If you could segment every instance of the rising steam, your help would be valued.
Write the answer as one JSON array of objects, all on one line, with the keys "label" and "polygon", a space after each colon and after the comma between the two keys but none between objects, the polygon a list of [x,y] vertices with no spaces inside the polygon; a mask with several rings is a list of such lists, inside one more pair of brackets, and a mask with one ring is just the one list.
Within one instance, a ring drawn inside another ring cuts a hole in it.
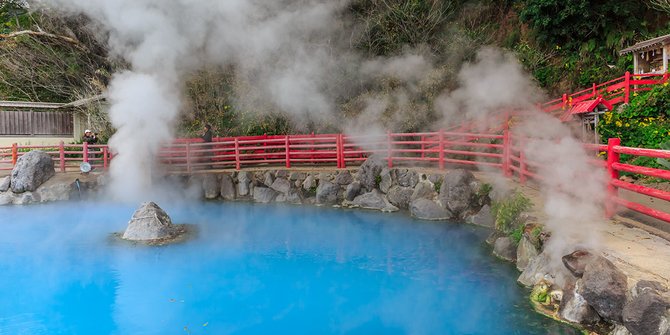
[{"label": "rising steam", "polygon": [[463,67],[459,75],[461,87],[452,92],[446,93],[436,101],[436,110],[443,113],[445,123],[453,125],[453,120],[476,120],[482,129],[499,124],[498,116],[505,111],[523,111],[522,115],[514,119],[511,132],[518,138],[526,138],[523,148],[525,155],[537,164],[537,174],[544,178],[541,182],[545,202],[543,210],[547,216],[546,227],[553,235],[545,249],[558,269],[562,268],[560,257],[572,251],[566,248],[582,247],[598,249],[599,228],[603,220],[603,207],[606,192],[604,171],[592,164],[593,156],[586,151],[582,143],[573,137],[571,131],[566,125],[535,107],[542,97],[539,90],[513,55],[491,48],[484,48],[478,54],[474,62]]}]

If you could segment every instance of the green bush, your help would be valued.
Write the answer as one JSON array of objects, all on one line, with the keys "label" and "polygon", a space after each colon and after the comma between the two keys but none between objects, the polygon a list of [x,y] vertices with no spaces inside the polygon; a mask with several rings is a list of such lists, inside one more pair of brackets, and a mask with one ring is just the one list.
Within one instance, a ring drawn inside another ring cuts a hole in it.
[{"label": "green bush", "polygon": [[[514,238],[517,236],[516,243],[520,242],[523,226],[519,224],[519,218],[522,213],[532,208],[532,204],[530,200],[520,192],[514,192],[513,194],[499,201],[494,201],[491,207],[492,213],[495,220],[495,228],[509,235]],[[520,231],[517,230],[521,227]]]},{"label": "green bush", "polygon": [[[621,112],[613,111],[604,114],[598,126],[598,131],[605,142],[609,138],[620,138],[623,145],[631,147],[639,147],[660,149],[662,144],[670,141],[670,86],[666,84],[657,86],[650,91],[634,97],[629,105],[624,107]],[[644,157],[633,157],[623,154],[620,160],[638,165],[660,167],[655,159]]]}]

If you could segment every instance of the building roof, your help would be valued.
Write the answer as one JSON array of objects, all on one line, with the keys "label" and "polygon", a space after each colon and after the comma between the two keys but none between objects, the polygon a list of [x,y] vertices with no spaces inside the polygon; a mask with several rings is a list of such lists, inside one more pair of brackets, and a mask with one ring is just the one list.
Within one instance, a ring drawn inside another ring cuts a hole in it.
[{"label": "building roof", "polygon": [[637,43],[630,47],[624,49],[620,51],[620,55],[624,55],[630,53],[638,51],[645,51],[658,48],[666,44],[670,43],[670,34],[658,37],[648,40]]},{"label": "building roof", "polygon": [[94,102],[105,100],[106,98],[105,94],[102,94],[91,97],[82,99],[68,103],[51,103],[39,102],[17,101],[0,101],[0,108],[4,107],[5,108],[33,109],[62,109],[72,107],[78,107]]},{"label": "building roof", "polygon": [[609,111],[613,108],[612,104],[601,96],[600,96],[592,100],[588,100],[576,103],[560,117],[562,121],[569,121],[572,117],[574,115],[593,112],[598,106]]}]

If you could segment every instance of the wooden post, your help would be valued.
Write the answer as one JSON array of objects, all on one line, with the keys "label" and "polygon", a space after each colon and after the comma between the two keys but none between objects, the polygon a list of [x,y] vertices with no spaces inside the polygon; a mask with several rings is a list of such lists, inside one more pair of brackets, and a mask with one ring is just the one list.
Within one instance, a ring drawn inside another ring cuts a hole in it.
[{"label": "wooden post", "polygon": [[421,159],[423,160],[425,157],[425,142],[426,138],[425,135],[421,135],[420,139],[421,143]]},{"label": "wooden post", "polygon": [[191,160],[191,151],[190,142],[187,142],[186,145],[186,165],[187,173],[189,173],[189,175],[192,171]]},{"label": "wooden post", "polygon": [[236,136],[234,140],[235,150],[235,154],[236,170],[240,170],[241,166],[240,157],[239,142],[239,138],[237,137]]},{"label": "wooden post", "polygon": [[438,133],[438,142],[439,140],[438,147],[438,151],[439,149],[438,156],[438,163],[439,169],[444,169],[445,167],[445,163],[444,142],[444,130],[440,129]]},{"label": "wooden post", "polygon": [[285,140],[285,150],[286,164],[286,168],[290,168],[291,167],[290,158],[290,142],[289,135],[286,135]]},{"label": "wooden post", "polygon": [[108,169],[109,165],[109,155],[108,146],[104,146],[103,149],[103,169]]},{"label": "wooden post", "polygon": [[59,143],[59,156],[60,170],[61,172],[65,172],[65,160],[64,143],[65,142],[61,141]]},{"label": "wooden post", "polygon": [[619,154],[614,151],[615,147],[621,145],[621,140],[618,138],[608,138],[607,159],[607,167],[609,179],[607,185],[608,197],[606,200],[605,209],[607,218],[613,217],[616,213],[616,204],[614,200],[618,195],[618,189],[613,185],[612,181],[618,179],[619,175],[618,171],[613,167],[614,164],[619,162]]},{"label": "wooden post", "polygon": [[88,142],[84,142],[83,145],[83,162],[84,162],[88,163],[89,161],[88,153],[89,154]]},{"label": "wooden post", "polygon": [[393,162],[392,158],[393,153],[392,144],[392,135],[390,131],[388,131],[387,134],[387,148],[388,160],[387,158],[388,165],[387,163],[388,168],[392,168],[393,166]]},{"label": "wooden post", "polygon": [[18,147],[17,143],[13,143],[12,146],[12,165],[15,166],[17,162],[18,158]]},{"label": "wooden post", "polygon": [[625,74],[625,78],[624,95],[624,103],[627,104],[630,102],[630,72],[627,71]]}]

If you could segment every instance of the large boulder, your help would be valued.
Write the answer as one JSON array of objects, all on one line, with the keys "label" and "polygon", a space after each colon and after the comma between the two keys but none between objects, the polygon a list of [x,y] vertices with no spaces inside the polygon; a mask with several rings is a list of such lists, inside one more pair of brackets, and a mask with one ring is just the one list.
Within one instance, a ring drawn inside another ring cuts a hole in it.
[{"label": "large boulder", "polygon": [[342,186],[351,184],[353,181],[353,177],[349,171],[341,171],[336,177],[334,182],[339,185],[343,185]]},{"label": "large boulder", "polygon": [[0,192],[6,192],[10,187],[10,176],[7,176],[0,179]]},{"label": "large boulder", "polygon": [[237,186],[237,192],[238,196],[243,197],[249,196],[250,194],[250,188],[249,186],[251,182],[251,176],[248,172],[244,171],[242,171],[238,173],[237,177],[238,181]]},{"label": "large boulder", "polygon": [[225,200],[235,200],[236,196],[236,192],[235,185],[230,175],[224,173],[221,177],[221,187],[220,191],[221,197]]},{"label": "large boulder", "polygon": [[253,188],[253,198],[255,202],[262,203],[268,203],[272,202],[276,199],[279,194],[279,193],[274,190],[270,188],[259,186]]},{"label": "large boulder", "polygon": [[626,275],[608,260],[601,256],[598,257],[586,265],[578,292],[598,313],[603,318],[620,323],[624,321],[622,314],[626,301],[627,283],[627,279]]},{"label": "large boulder", "polygon": [[458,169],[456,170],[448,171],[445,175],[440,190],[438,198],[441,204],[452,213],[456,216],[460,216],[469,209],[476,200],[475,193],[472,188],[471,184],[475,179],[473,174],[466,170]]},{"label": "large boulder", "polygon": [[537,248],[535,246],[525,234],[522,237],[516,250],[516,266],[519,271],[523,271],[528,265],[531,259],[539,255]]},{"label": "large boulder", "polygon": [[360,167],[358,173],[358,178],[360,182],[362,187],[367,191],[371,191],[378,186],[378,178],[381,178],[381,173],[385,166],[384,160],[381,156],[375,155],[371,155]]},{"label": "large boulder", "polygon": [[18,159],[16,164],[11,173],[11,188],[14,193],[20,193],[28,191],[33,192],[41,185],[56,174],[52,158],[47,153],[37,150],[25,154]]},{"label": "large boulder", "polygon": [[407,169],[396,169],[395,172],[397,182],[399,186],[406,187],[415,187],[419,180],[419,175],[416,171]]},{"label": "large boulder", "polygon": [[562,261],[565,267],[577,278],[582,278],[585,270],[586,266],[595,260],[597,256],[586,250],[577,250],[572,253],[562,257]]},{"label": "large boulder", "polygon": [[495,228],[495,220],[491,211],[491,207],[488,205],[484,205],[476,214],[469,216],[466,221],[471,224],[472,224],[488,228]]},{"label": "large boulder", "polygon": [[388,168],[383,168],[380,174],[380,178],[379,189],[384,193],[388,193],[389,190],[393,183],[390,171]]},{"label": "large boulder", "polygon": [[271,184],[270,188],[280,193],[287,195],[291,189],[291,185],[289,181],[287,179],[283,178],[278,178],[274,180],[275,181]]},{"label": "large boulder", "polygon": [[317,204],[328,205],[336,204],[337,200],[338,191],[340,190],[340,186],[324,180],[319,182],[319,184],[316,190],[316,200]]},{"label": "large boulder", "polygon": [[408,209],[411,201],[411,197],[413,193],[413,189],[410,187],[405,187],[396,185],[390,188],[387,195],[389,202],[395,206],[402,209]]},{"label": "large boulder", "polygon": [[165,239],[171,237],[176,230],[170,218],[165,211],[153,202],[146,202],[141,205],[134,213],[123,235],[123,239],[135,241],[145,241]]},{"label": "large boulder", "polygon": [[653,287],[642,287],[639,282],[635,290],[637,294],[625,305],[623,312],[623,323],[632,335],[665,335],[668,330],[664,323],[668,323],[668,309],[670,305]]},{"label": "large boulder", "polygon": [[355,206],[366,209],[380,210],[385,211],[391,212],[399,210],[398,208],[390,204],[378,190],[373,190],[373,191],[357,196],[352,202]]},{"label": "large boulder", "polygon": [[356,198],[355,197],[359,195],[361,189],[361,185],[360,182],[356,181],[348,185],[347,186],[345,190],[344,197],[347,201],[352,201]]},{"label": "large boulder", "polygon": [[411,201],[419,199],[433,199],[436,193],[434,184],[426,180],[424,180],[417,183],[414,188],[411,197]]},{"label": "large boulder", "polygon": [[550,268],[551,264],[550,257],[547,253],[543,252],[538,255],[538,256],[531,258],[526,267],[517,280],[521,284],[527,287],[531,287],[535,285],[543,279],[548,273],[552,272]]},{"label": "large boulder", "polygon": [[514,243],[510,237],[505,236],[497,239],[494,244],[493,250],[493,254],[500,259],[512,262],[516,261],[516,247]]},{"label": "large boulder", "polygon": [[559,316],[563,319],[567,321],[580,324],[591,325],[597,323],[600,319],[598,314],[578,292],[578,288],[579,282],[575,285],[568,285],[565,290],[559,308]]},{"label": "large boulder", "polygon": [[452,218],[451,213],[432,200],[420,198],[415,200],[410,203],[410,212],[412,216],[419,219],[428,220],[447,220]]},{"label": "large boulder", "polygon": [[205,174],[202,179],[202,188],[204,192],[205,199],[215,199],[219,197],[220,191],[220,186],[218,176],[215,174]]}]

